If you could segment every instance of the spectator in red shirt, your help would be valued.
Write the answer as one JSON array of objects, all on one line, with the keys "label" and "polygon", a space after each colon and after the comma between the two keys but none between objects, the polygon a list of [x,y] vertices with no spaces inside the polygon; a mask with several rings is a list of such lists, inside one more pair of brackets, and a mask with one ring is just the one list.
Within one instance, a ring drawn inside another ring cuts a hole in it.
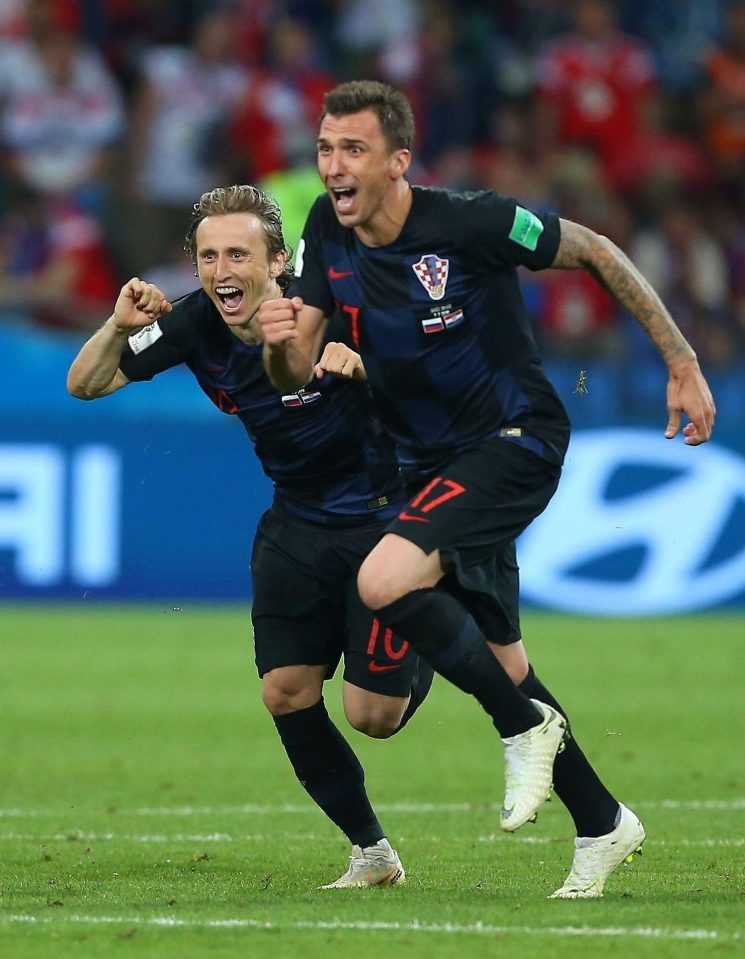
[{"label": "spectator in red shirt", "polygon": [[310,27],[300,18],[287,18],[276,22],[268,39],[268,54],[265,68],[257,73],[255,79],[234,111],[230,128],[231,156],[235,171],[234,179],[255,182],[283,169],[307,165],[315,167],[317,124],[325,91],[335,85],[336,79],[321,66],[318,43]]},{"label": "spectator in red shirt", "polygon": [[621,32],[616,26],[614,5],[607,0],[576,0],[574,30],[550,44],[538,64],[538,91],[544,122],[553,125],[560,144],[584,145],[597,152],[603,161],[609,161],[617,150],[638,134],[640,113],[656,87],[656,74],[651,54],[643,43]]},{"label": "spectator in red shirt", "polygon": [[636,137],[621,145],[605,165],[605,172],[611,184],[636,210],[648,215],[655,215],[660,205],[678,194],[694,195],[698,192],[710,190],[713,185],[711,166],[704,147],[692,137],[677,131],[670,120],[669,102],[656,95],[648,100]]}]

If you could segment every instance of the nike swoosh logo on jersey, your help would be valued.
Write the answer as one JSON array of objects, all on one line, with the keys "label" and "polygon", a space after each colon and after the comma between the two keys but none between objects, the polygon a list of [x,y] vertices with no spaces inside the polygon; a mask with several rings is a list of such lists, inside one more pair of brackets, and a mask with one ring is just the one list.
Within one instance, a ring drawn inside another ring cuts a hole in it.
[{"label": "nike swoosh logo on jersey", "polygon": [[423,517],[418,516],[410,514],[404,510],[403,512],[399,514],[398,519],[406,521],[416,521],[425,523],[429,523],[431,521]]},{"label": "nike swoosh logo on jersey", "polygon": [[353,275],[353,271],[338,271],[332,267],[328,267],[328,278],[331,280],[337,280],[349,277]]},{"label": "nike swoosh logo on jersey", "polygon": [[396,664],[379,664],[373,661],[371,661],[368,666],[369,671],[376,672],[386,672],[400,669],[403,664],[400,663]]}]

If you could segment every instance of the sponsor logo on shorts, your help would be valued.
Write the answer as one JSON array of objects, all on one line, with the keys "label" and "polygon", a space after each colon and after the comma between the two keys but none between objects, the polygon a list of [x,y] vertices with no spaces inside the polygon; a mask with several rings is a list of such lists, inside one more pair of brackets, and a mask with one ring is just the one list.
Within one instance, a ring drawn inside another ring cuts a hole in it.
[{"label": "sponsor logo on shorts", "polygon": [[398,516],[398,519],[405,521],[416,521],[426,523],[432,522],[429,519],[411,514],[406,511],[402,511]]},{"label": "sponsor logo on shorts", "polygon": [[367,665],[370,672],[388,672],[400,669],[403,664],[402,663],[388,664],[380,664],[372,661]]}]

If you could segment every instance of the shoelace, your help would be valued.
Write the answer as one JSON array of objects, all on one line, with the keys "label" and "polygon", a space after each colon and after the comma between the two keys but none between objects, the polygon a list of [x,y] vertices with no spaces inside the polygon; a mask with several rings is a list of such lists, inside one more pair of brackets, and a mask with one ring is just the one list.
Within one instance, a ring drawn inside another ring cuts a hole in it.
[{"label": "shoelace", "polygon": [[350,858],[350,865],[346,875],[352,876],[356,873],[379,864],[379,861],[363,857],[356,857],[352,855]]}]

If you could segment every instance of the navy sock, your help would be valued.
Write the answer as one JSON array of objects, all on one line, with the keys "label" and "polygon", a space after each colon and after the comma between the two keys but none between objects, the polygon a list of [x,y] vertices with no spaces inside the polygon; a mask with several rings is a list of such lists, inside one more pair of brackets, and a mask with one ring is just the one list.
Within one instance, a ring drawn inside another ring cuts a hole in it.
[{"label": "navy sock", "polygon": [[[554,764],[554,790],[568,810],[574,821],[578,836],[593,837],[607,834],[614,828],[619,809],[619,803],[606,788],[571,734],[565,738],[565,749],[557,755]],[[564,709],[540,681],[530,666],[528,675],[520,687],[527,695],[554,707],[569,719]]]},{"label": "navy sock", "polygon": [[424,659],[418,656],[418,672],[413,682],[409,701],[394,735],[402,730],[426,698],[432,685],[435,673],[433,667]]},{"label": "navy sock", "polygon": [[345,834],[352,844],[363,847],[373,845],[385,835],[371,806],[364,787],[364,771],[352,749],[332,722],[322,700],[308,708],[273,718],[275,725],[296,775],[302,786],[321,809]]},{"label": "navy sock", "polygon": [[394,630],[399,636],[408,640],[417,653],[431,664],[435,670],[463,691],[473,695],[491,717],[501,736],[506,737],[523,732],[539,723],[542,717],[528,696],[515,686],[501,665],[492,654],[474,619],[454,597],[438,589],[428,588],[413,591],[374,613],[380,621]]}]

